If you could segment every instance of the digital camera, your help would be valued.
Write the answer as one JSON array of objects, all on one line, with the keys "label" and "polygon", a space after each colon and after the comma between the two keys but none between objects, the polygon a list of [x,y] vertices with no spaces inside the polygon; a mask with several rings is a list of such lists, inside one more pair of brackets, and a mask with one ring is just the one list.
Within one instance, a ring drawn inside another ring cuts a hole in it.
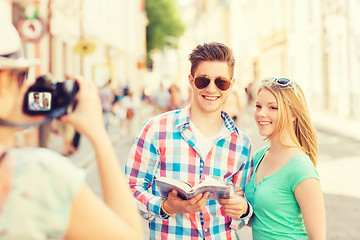
[{"label": "digital camera", "polygon": [[47,75],[44,75],[37,78],[35,83],[30,87],[26,93],[24,98],[23,109],[24,113],[31,115],[47,115],[52,116],[57,118],[65,114],[69,111],[73,110],[76,104],[75,97],[79,89],[78,85],[75,81],[53,82],[51,76]]}]

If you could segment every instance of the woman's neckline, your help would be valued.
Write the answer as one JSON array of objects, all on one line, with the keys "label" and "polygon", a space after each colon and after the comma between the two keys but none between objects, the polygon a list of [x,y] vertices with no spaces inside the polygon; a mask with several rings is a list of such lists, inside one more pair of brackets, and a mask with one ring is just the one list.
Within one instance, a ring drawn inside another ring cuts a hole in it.
[{"label": "woman's neckline", "polygon": [[266,154],[269,150],[269,147],[263,154],[260,160],[257,164],[254,169],[254,183],[256,187],[265,179],[267,179],[273,177],[273,176],[278,174],[283,171],[283,169],[287,168],[287,167],[292,161],[300,156],[305,154],[306,155],[305,153],[302,153],[294,155],[286,164],[276,171],[272,173],[271,174],[264,177],[256,184],[256,182],[257,170],[259,166]]}]

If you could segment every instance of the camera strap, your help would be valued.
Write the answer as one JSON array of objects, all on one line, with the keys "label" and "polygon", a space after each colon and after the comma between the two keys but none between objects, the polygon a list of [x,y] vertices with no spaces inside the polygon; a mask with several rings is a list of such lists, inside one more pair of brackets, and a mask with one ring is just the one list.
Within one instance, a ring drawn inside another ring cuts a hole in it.
[{"label": "camera strap", "polygon": [[15,123],[0,119],[0,125],[12,127],[16,127],[23,128],[31,127],[35,126],[42,125],[49,122],[53,119],[58,118],[65,114],[68,106],[65,106],[58,109],[53,110],[52,112],[48,114],[44,120],[30,123]]}]

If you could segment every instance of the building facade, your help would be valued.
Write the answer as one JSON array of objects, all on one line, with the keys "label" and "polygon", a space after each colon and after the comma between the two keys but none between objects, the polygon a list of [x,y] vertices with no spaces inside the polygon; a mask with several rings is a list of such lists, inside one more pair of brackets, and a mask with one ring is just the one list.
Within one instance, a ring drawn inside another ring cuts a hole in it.
[{"label": "building facade", "polygon": [[[23,55],[27,58],[35,58],[39,59],[40,64],[34,68],[30,77],[34,78],[40,74],[51,73],[57,81],[62,81],[72,75],[79,74],[93,81],[100,87],[110,79],[114,88],[120,85],[128,85],[134,87],[134,92],[140,91],[146,70],[144,64],[146,57],[146,27],[145,0],[108,0],[102,1],[90,0],[0,0],[0,11],[1,21],[10,21],[18,30],[23,40]],[[36,19],[43,24],[23,24],[24,16],[28,19]],[[30,142],[37,144],[34,136]],[[30,40],[29,35],[35,37]],[[35,33],[39,33],[36,38]]]},{"label": "building facade", "polygon": [[[245,0],[241,1],[231,0],[231,12],[233,21],[240,21],[240,27],[238,22],[232,23],[236,28],[232,28],[232,33],[237,35],[231,43],[238,52],[240,65],[240,75],[250,82],[257,82],[265,76],[286,76],[294,79],[302,86],[310,106],[315,111],[325,112],[338,119],[360,120],[359,107],[356,106],[360,96],[360,59],[359,55],[360,43],[359,24],[360,2],[356,0],[312,0],[306,1],[292,0],[288,1],[282,0]],[[240,33],[236,33],[237,28]]]}]

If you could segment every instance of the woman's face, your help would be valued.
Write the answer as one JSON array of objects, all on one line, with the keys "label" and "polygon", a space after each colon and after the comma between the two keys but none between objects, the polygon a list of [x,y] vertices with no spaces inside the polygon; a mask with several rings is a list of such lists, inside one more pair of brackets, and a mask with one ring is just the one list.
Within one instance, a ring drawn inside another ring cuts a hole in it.
[{"label": "woman's face", "polygon": [[278,118],[278,104],[277,100],[273,94],[267,89],[266,88],[262,88],[258,94],[256,100],[256,109],[254,113],[254,118],[258,128],[260,136],[269,137],[270,135],[274,135],[275,128],[277,124]]},{"label": "woman's face", "polygon": [[19,71],[11,70],[2,70],[0,73],[0,107],[1,109],[0,114],[0,118],[9,122],[16,123],[28,123],[40,121],[45,118],[43,116],[31,117],[23,113],[23,101],[25,93],[32,83],[33,82],[23,81],[22,77],[23,73]]}]

